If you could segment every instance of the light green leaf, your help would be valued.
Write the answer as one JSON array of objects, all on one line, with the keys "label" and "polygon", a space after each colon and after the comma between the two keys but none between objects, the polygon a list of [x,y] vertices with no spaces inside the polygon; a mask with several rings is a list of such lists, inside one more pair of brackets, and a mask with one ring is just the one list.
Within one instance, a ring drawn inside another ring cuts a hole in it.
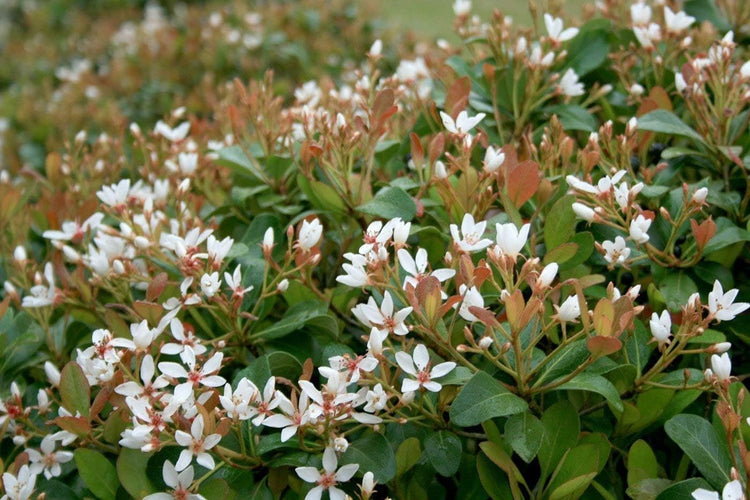
[{"label": "light green leaf", "polygon": [[82,416],[88,419],[90,406],[90,388],[87,380],[80,366],[74,360],[66,364],[61,373],[59,389],[64,407],[73,414],[77,412]]},{"label": "light green leaf", "polygon": [[561,198],[554,204],[545,217],[544,226],[544,240],[548,251],[553,249],[560,245],[569,241],[575,232],[576,218],[572,208],[572,204],[575,200],[574,196],[570,195],[566,195]]},{"label": "light green leaf", "polygon": [[662,109],[657,109],[638,118],[638,129],[642,130],[681,136],[688,137],[702,143],[704,142],[703,137],[685,123],[678,117],[670,111]]},{"label": "light green leaf", "polygon": [[665,423],[665,430],[670,438],[685,452],[708,482],[717,490],[721,491],[725,484],[731,480],[728,473],[732,466],[732,462],[725,442],[718,435],[710,423],[706,420],[696,415],[686,414],[679,414]]},{"label": "light green leaf", "polygon": [[650,446],[643,440],[637,440],[631,447],[628,454],[627,463],[627,485],[634,486],[645,479],[658,477],[658,463],[654,454]]},{"label": "light green leaf", "polygon": [[362,205],[357,208],[360,212],[386,219],[390,219],[399,217],[405,221],[410,221],[416,216],[416,206],[411,196],[402,189],[395,187],[387,187],[377,193],[373,199]]},{"label": "light green leaf", "polygon": [[462,389],[452,404],[450,410],[451,421],[456,425],[464,427],[474,426],[495,417],[511,415],[526,410],[528,404],[522,399],[509,391],[485,371],[478,371]]},{"label": "light green leaf", "polygon": [[403,441],[399,446],[396,452],[395,458],[396,460],[396,476],[399,477],[413,467],[419,460],[422,453],[419,439],[414,436]]},{"label": "light green leaf", "polygon": [[589,444],[584,444],[571,449],[565,458],[549,487],[551,492],[549,498],[551,500],[559,500],[565,498],[579,498],[582,493],[586,490],[598,473],[599,461],[599,451],[596,446]]}]

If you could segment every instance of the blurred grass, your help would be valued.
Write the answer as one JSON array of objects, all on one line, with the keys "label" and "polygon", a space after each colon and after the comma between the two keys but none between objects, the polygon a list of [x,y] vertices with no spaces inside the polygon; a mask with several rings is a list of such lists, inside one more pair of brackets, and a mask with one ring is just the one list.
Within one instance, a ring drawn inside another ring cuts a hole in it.
[{"label": "blurred grass", "polygon": [[[411,29],[425,36],[449,38],[453,35],[453,27],[454,14],[452,8],[452,0],[380,0],[377,4],[380,13],[389,23],[393,23],[401,28]],[[484,20],[489,20],[492,12],[495,8],[512,17],[517,24],[530,25],[531,17],[526,0],[472,0],[472,13],[478,15]],[[573,16],[577,16],[586,0],[565,0],[566,11]]]}]

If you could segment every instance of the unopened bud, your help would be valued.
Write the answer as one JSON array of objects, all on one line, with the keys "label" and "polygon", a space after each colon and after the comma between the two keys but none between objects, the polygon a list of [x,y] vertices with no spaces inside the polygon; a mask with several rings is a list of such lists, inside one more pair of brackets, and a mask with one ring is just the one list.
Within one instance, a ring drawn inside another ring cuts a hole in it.
[{"label": "unopened bud", "polygon": [[694,203],[701,204],[705,202],[708,193],[708,189],[707,187],[703,187],[698,189],[693,193],[692,200]]},{"label": "unopened bud", "polygon": [[285,278],[277,285],[277,290],[279,293],[283,293],[288,289],[289,285],[289,280]]},{"label": "unopened bud", "polygon": [[125,272],[125,268],[123,264],[119,259],[115,259],[113,262],[112,267],[116,274],[124,274]]},{"label": "unopened bud", "polygon": [[403,405],[408,405],[412,403],[414,401],[415,397],[415,393],[414,391],[411,391],[403,393],[400,399],[400,403]]},{"label": "unopened bud", "polygon": [[217,342],[217,347],[218,349],[222,349],[226,347],[226,341],[224,340],[219,340],[221,341]]},{"label": "unopened bud", "polygon": [[628,122],[626,127],[626,131],[625,132],[627,136],[630,136],[634,134],[637,130],[638,121],[636,117],[632,117]]},{"label": "unopened bud", "polygon": [[711,345],[706,351],[710,353],[722,354],[726,352],[730,349],[732,344],[729,342],[722,342]]},{"label": "unopened bud", "polygon": [[450,251],[447,251],[444,257],[444,261],[447,266],[451,266],[453,261],[453,257]]},{"label": "unopened bud", "polygon": [[57,387],[60,382],[61,374],[57,367],[50,361],[46,361],[44,365],[44,369],[47,379],[51,385]]},{"label": "unopened bud", "polygon": [[487,349],[492,345],[494,341],[492,337],[486,336],[485,336],[480,339],[478,343],[479,347],[483,349]]},{"label": "unopened bud", "polygon": [[147,238],[143,236],[136,236],[134,239],[134,243],[136,247],[142,250],[148,248],[150,245],[150,240]]},{"label": "unopened bud", "polygon": [[22,263],[27,260],[27,255],[26,251],[24,247],[19,245],[15,247],[13,254],[14,258],[18,263]]},{"label": "unopened bud", "polygon": [[80,145],[83,144],[86,138],[86,133],[83,129],[76,134],[75,139],[76,144]]},{"label": "unopened bud", "polygon": [[343,437],[336,437],[333,442],[333,447],[336,452],[343,453],[347,451],[349,444],[349,442]]},{"label": "unopened bud", "polygon": [[372,45],[369,51],[368,55],[373,58],[380,57],[380,56],[382,52],[383,45],[382,40],[378,39],[372,44]]},{"label": "unopened bud", "polygon": [[190,187],[190,180],[189,178],[185,178],[178,186],[177,191],[178,195],[183,195],[189,191]]},{"label": "unopened bud", "polygon": [[459,352],[464,353],[462,352],[467,352],[468,348],[468,346],[464,344],[460,344],[456,346],[456,350]]},{"label": "unopened bud", "polygon": [[129,125],[129,129],[132,134],[136,137],[140,138],[142,134],[141,130],[138,124],[134,122]]}]

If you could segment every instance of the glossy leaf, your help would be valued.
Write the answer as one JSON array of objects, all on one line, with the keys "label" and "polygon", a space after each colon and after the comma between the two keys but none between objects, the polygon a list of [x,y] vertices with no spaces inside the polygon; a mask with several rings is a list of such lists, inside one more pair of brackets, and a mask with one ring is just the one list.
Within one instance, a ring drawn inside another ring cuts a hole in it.
[{"label": "glossy leaf", "polygon": [[450,411],[451,422],[458,426],[467,427],[476,425],[495,417],[510,415],[524,411],[529,405],[525,401],[509,391],[490,375],[483,371],[479,371],[472,378],[461,390],[451,406]]}]

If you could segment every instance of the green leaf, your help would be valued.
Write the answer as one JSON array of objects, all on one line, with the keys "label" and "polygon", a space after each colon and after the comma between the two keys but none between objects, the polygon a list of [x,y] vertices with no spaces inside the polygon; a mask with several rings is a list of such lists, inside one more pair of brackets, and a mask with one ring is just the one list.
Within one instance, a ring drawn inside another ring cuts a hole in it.
[{"label": "green leaf", "polygon": [[310,202],[316,209],[344,213],[348,210],[345,202],[334,188],[329,185],[314,179],[310,180],[301,174],[297,176],[297,183]]},{"label": "green leaf", "polygon": [[669,273],[660,284],[659,289],[663,296],[669,309],[673,311],[679,311],[682,306],[687,303],[690,296],[698,291],[696,285],[686,272],[682,271]]},{"label": "green leaf", "polygon": [[424,444],[425,448],[424,452],[432,465],[439,474],[446,477],[453,476],[458,470],[460,463],[462,448],[461,440],[454,434],[448,431],[443,430],[438,432],[431,433],[425,440]]},{"label": "green leaf", "polygon": [[692,478],[678,482],[663,490],[656,498],[656,500],[673,500],[688,499],[692,498],[692,492],[699,488],[710,490],[713,488],[704,480],[700,478]]},{"label": "green leaf", "polygon": [[623,411],[623,406],[618,391],[612,383],[601,375],[584,372],[577,375],[571,380],[557,387],[552,390],[579,390],[597,393],[601,395],[618,411]]},{"label": "green leaf", "polygon": [[648,131],[673,135],[677,135],[691,138],[702,143],[704,142],[703,137],[685,123],[672,112],[662,109],[657,109],[638,118],[638,129]]},{"label": "green leaf", "polygon": [[363,437],[350,443],[346,452],[340,457],[340,465],[355,463],[360,465],[359,473],[363,474],[368,471],[372,472],[376,481],[382,484],[387,482],[394,478],[396,474],[396,459],[390,444],[382,434],[370,432]]},{"label": "green leaf", "polygon": [[537,454],[542,444],[542,440],[544,436],[544,427],[539,419],[528,411],[509,417],[505,424],[504,433],[505,440],[510,444],[513,449],[526,463],[530,463]]},{"label": "green leaf", "polygon": [[378,192],[373,199],[362,205],[357,208],[360,212],[385,219],[390,219],[398,217],[407,222],[412,220],[416,214],[416,206],[411,196],[402,189],[395,187],[387,187]]},{"label": "green leaf", "polygon": [[717,228],[716,233],[709,241],[704,249],[704,254],[707,255],[739,242],[743,242],[750,241],[750,232],[737,226],[730,220],[724,217],[719,217],[716,221]]},{"label": "green leaf", "polygon": [[69,486],[62,482],[54,479],[49,480],[38,480],[35,495],[46,493],[46,498],[57,500],[80,500],[80,495],[76,494]]},{"label": "green leaf", "polygon": [[680,414],[667,421],[664,427],[668,435],[688,456],[708,482],[717,490],[721,490],[730,479],[728,472],[732,466],[732,462],[724,441],[718,435],[710,423],[706,420],[696,415]]},{"label": "green leaf", "polygon": [[597,131],[597,124],[595,118],[587,109],[577,105],[558,105],[546,109],[549,113],[557,115],[564,130],[577,130],[589,132]]},{"label": "green leaf", "polygon": [[395,458],[396,460],[396,477],[399,477],[413,467],[419,460],[422,453],[419,439],[414,436],[403,441],[399,446],[396,452]]},{"label": "green leaf", "polygon": [[236,496],[236,492],[233,491],[225,480],[220,478],[213,478],[201,485],[199,492],[208,500],[233,500]]},{"label": "green leaf", "polygon": [[289,308],[282,319],[271,324],[260,331],[252,333],[252,337],[267,340],[276,339],[287,335],[302,328],[308,322],[317,317],[326,316],[327,312],[327,306],[323,303],[319,301],[302,301]]},{"label": "green leaf", "polygon": [[697,23],[701,23],[704,21],[708,21],[717,29],[722,32],[732,29],[732,25],[723,17],[717,8],[714,0],[687,0],[684,4],[684,10],[687,14],[696,18]]},{"label": "green leaf", "polygon": [[477,455],[477,470],[481,484],[487,494],[494,500],[507,500],[513,498],[513,495],[507,473],[498,468],[485,454],[481,453]]},{"label": "green leaf", "polygon": [[215,161],[220,165],[227,166],[237,173],[245,175],[251,175],[259,179],[263,179],[263,176],[259,174],[255,166],[245,153],[240,145],[234,145],[221,149],[218,153],[218,159]]},{"label": "green leaf", "polygon": [[645,479],[658,477],[658,463],[654,454],[650,446],[644,440],[637,440],[631,447],[628,454],[627,463],[627,485],[634,486]]},{"label": "green leaf", "polygon": [[609,21],[599,19],[582,25],[579,33],[570,43],[567,49],[569,55],[566,59],[566,67],[574,69],[578,76],[582,77],[601,66],[607,59],[610,46],[608,42],[608,31],[612,29]]},{"label": "green leaf", "polygon": [[74,360],[66,364],[61,373],[60,383],[59,388],[62,400],[63,406],[74,415],[78,412],[82,416],[88,419],[90,407],[90,388],[87,380],[80,366]]},{"label": "green leaf", "polygon": [[560,245],[569,241],[575,232],[576,218],[572,208],[572,204],[576,199],[571,195],[567,195],[560,198],[552,207],[545,218],[544,225],[544,240],[548,251],[553,249]]},{"label": "green leaf", "polygon": [[565,498],[580,498],[580,496],[588,487],[598,473],[599,463],[599,451],[596,446],[589,444],[584,444],[571,449],[562,463],[557,473],[549,486],[551,493],[549,497],[550,500],[557,500]]},{"label": "green leaf", "polygon": [[547,382],[571,372],[576,367],[582,364],[590,355],[585,340],[580,340],[572,343],[565,347],[552,357],[543,369],[542,373],[534,384],[535,386],[539,386]]},{"label": "green leaf", "polygon": [[545,411],[541,418],[544,429],[544,435],[541,448],[538,453],[541,470],[541,477],[547,477],[552,470],[556,467],[566,452],[577,443],[580,430],[580,424],[577,411],[568,400],[563,400],[553,405]]},{"label": "green leaf", "polygon": [[119,484],[118,476],[115,467],[105,456],[98,452],[93,450],[83,448],[75,449],[74,455],[74,459],[80,475],[89,490],[101,500],[114,500]]},{"label": "green leaf", "polygon": [[511,415],[526,410],[528,405],[524,400],[509,391],[485,371],[478,371],[462,389],[452,404],[450,410],[450,417],[453,424],[463,427],[468,427],[476,425],[495,417]]},{"label": "green leaf", "polygon": [[124,489],[134,498],[142,498],[147,495],[156,491],[146,474],[149,455],[137,450],[122,447],[120,450],[116,465],[117,476]]}]

